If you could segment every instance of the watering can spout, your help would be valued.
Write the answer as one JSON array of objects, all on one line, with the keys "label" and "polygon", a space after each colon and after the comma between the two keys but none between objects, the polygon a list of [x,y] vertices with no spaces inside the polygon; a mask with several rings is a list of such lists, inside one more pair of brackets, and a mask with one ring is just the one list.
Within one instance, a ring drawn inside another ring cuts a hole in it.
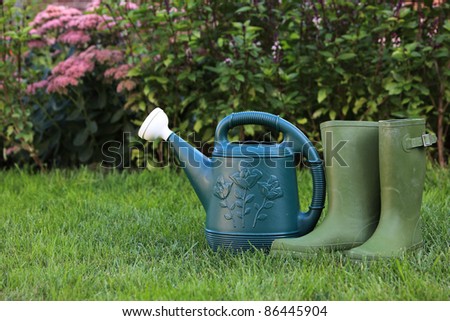
[{"label": "watering can spout", "polygon": [[168,118],[164,111],[160,108],[155,108],[149,115],[139,129],[138,136],[149,141],[155,140],[161,138],[169,142],[173,148],[174,152],[193,187],[205,210],[208,210],[209,202],[212,186],[212,161],[191,145],[168,128]]}]

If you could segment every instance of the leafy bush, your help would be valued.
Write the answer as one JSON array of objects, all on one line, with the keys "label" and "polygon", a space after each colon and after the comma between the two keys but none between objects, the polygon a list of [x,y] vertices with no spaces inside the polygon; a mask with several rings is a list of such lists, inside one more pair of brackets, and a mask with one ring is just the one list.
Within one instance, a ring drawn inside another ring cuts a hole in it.
[{"label": "leafy bush", "polygon": [[26,44],[30,37],[28,33],[29,29],[26,25],[26,12],[14,6],[14,1],[0,1],[0,55],[0,146],[2,149],[2,153],[0,157],[0,166],[5,164],[15,157],[16,161],[25,164],[30,156],[41,168],[43,166],[33,142],[34,134],[32,124],[30,120],[31,110],[22,98],[25,94],[26,82],[29,74],[24,65],[25,58]]},{"label": "leafy bush", "polygon": [[91,7],[85,14],[76,9],[50,5],[44,11],[40,12],[30,24],[33,29],[29,32],[35,37],[29,42],[31,66],[40,72],[43,79],[28,85],[27,92],[34,96],[32,100],[34,111],[32,117],[36,134],[35,143],[43,159],[61,165],[72,165],[82,163],[98,162],[102,160],[102,145],[109,140],[121,140],[123,131],[132,129],[126,112],[123,107],[125,101],[122,92],[133,87],[131,80],[125,80],[129,67],[126,61],[125,53],[114,48],[120,40],[120,35],[109,28],[114,22],[110,16],[96,14]]},{"label": "leafy bush", "polygon": [[[162,106],[166,108],[176,129],[187,133],[191,127],[202,141],[211,141],[217,121],[232,112],[253,109],[275,113],[298,125],[314,140],[319,140],[318,123],[331,119],[373,120],[403,117],[427,117],[429,129],[438,134],[439,164],[445,165],[444,144],[449,122],[446,111],[450,100],[449,79],[449,57],[450,25],[447,19],[450,7],[447,3],[434,7],[418,2],[406,7],[402,1],[388,2],[362,1],[307,1],[303,2],[251,1],[191,2],[184,4],[174,1],[166,1],[160,4],[144,5],[121,16],[123,22],[132,25],[130,35],[135,35],[140,41],[130,42],[129,51],[142,58],[128,74],[138,84],[134,92],[128,96],[127,106]],[[237,132],[235,138],[243,139],[254,134],[254,126],[246,126]]]},{"label": "leafy bush", "polygon": [[[433,155],[443,167],[448,156],[448,127],[450,39],[449,4],[433,6],[427,1],[414,1],[408,5],[401,1],[261,1],[140,1],[140,7],[130,2],[97,1],[86,13],[52,6],[34,18],[31,34],[36,38],[28,44],[33,47],[27,62],[33,67],[35,78],[28,88],[33,105],[34,143],[38,148],[40,157],[47,162],[56,162],[62,165],[84,163],[101,160],[103,143],[109,140],[122,140],[122,132],[132,132],[131,143],[136,140],[136,128],[151,109],[157,106],[164,108],[170,117],[172,128],[186,134],[193,130],[198,140],[212,142],[215,127],[220,119],[232,112],[254,109],[278,114],[300,127],[313,140],[319,140],[319,123],[330,119],[373,120],[401,117],[427,117],[429,129],[438,135],[437,153]],[[258,127],[244,125],[232,132],[233,139],[258,138]],[[150,144],[161,160],[165,158],[163,144]],[[114,52],[107,60],[101,55]],[[138,149],[131,156],[139,156]],[[146,160],[138,157],[138,163]]]}]

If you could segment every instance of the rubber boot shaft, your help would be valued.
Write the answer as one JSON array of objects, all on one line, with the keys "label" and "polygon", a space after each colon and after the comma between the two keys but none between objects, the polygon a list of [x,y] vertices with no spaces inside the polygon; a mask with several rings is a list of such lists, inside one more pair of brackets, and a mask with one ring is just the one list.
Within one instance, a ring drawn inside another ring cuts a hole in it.
[{"label": "rubber boot shaft", "polygon": [[379,257],[393,257],[401,255],[406,250],[419,247],[422,243],[421,219],[420,213],[426,166],[425,148],[423,146],[408,148],[408,140],[420,138],[425,130],[425,121],[420,119],[406,119],[403,120],[380,121],[379,141],[380,147],[379,159],[380,165],[381,207],[380,222],[373,236],[361,246],[353,249],[348,252],[349,257],[357,259],[366,258],[371,259]]}]

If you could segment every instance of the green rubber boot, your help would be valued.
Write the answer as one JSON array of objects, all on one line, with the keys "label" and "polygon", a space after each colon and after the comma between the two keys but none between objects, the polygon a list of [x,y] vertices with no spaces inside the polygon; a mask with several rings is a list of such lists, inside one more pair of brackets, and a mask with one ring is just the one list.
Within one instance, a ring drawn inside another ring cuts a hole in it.
[{"label": "green rubber boot", "polygon": [[321,132],[324,148],[325,169],[328,197],[328,213],[321,224],[308,234],[299,238],[283,239],[278,239],[273,242],[271,249],[271,254],[280,254],[287,253],[300,256],[309,253],[314,253],[320,250],[330,251],[335,250],[346,250],[362,244],[373,234],[379,221],[380,205],[380,194],[378,154],[378,123],[361,121],[329,121],[321,124]]},{"label": "green rubber boot", "polygon": [[423,241],[422,236],[420,212],[426,165],[425,148],[436,141],[436,136],[425,134],[425,121],[421,119],[407,119],[403,120],[379,121],[379,150],[381,197],[381,208],[380,221],[376,230],[370,239],[361,246],[350,250],[345,254],[354,259],[372,259],[380,257],[394,257],[399,256],[406,250],[420,247]]}]

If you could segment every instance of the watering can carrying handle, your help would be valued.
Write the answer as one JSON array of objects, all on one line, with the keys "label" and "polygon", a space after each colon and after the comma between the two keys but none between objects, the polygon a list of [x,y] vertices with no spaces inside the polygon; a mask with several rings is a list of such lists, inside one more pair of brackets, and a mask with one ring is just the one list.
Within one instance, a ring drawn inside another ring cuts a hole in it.
[{"label": "watering can carrying handle", "polygon": [[323,165],[318,153],[310,141],[297,127],[280,117],[266,112],[249,111],[243,112],[233,113],[222,120],[217,127],[215,135],[215,141],[219,143],[228,143],[227,133],[230,129],[239,125],[252,124],[265,126],[277,131],[281,131],[284,136],[282,143],[291,148],[294,152],[303,154],[311,171],[313,184],[313,194],[311,203],[308,212],[299,214],[299,223],[300,233],[304,234],[308,233],[315,227],[324,206],[325,198],[325,179]]}]

